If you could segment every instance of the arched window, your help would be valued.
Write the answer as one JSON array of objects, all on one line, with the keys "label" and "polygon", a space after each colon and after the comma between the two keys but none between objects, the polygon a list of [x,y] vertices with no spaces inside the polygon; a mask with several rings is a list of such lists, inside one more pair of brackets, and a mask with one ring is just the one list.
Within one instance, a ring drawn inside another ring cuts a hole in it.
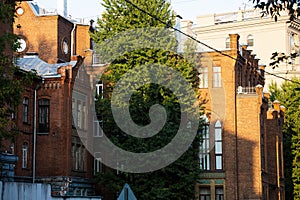
[{"label": "arched window", "polygon": [[230,48],[230,38],[228,36],[225,41],[225,46],[227,49]]},{"label": "arched window", "polygon": [[252,35],[251,34],[247,36],[247,44],[250,48],[251,47],[254,45],[254,39]]},{"label": "arched window", "polygon": [[215,168],[216,170],[220,170],[223,169],[222,154],[222,126],[220,121],[218,119],[215,124],[215,156]]}]

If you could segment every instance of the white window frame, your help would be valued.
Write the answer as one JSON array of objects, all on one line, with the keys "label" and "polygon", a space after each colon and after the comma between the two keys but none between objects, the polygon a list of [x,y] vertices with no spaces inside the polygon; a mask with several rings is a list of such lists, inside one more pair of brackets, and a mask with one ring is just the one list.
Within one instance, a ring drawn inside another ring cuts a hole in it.
[{"label": "white window frame", "polygon": [[222,70],[220,66],[213,66],[213,88],[218,88],[222,87]]},{"label": "white window frame", "polygon": [[230,37],[227,37],[225,41],[225,48],[228,49],[230,48]]},{"label": "white window frame", "polygon": [[22,148],[22,168],[25,169],[28,167],[28,143],[24,142],[26,143],[23,143]]},{"label": "white window frame", "polygon": [[222,126],[220,121],[218,119],[215,124],[215,169],[218,170],[222,170],[223,168],[223,154],[222,133]]},{"label": "white window frame", "polygon": [[249,34],[247,37],[247,43],[248,47],[253,47],[254,45],[254,39],[253,35]]},{"label": "white window frame", "polygon": [[82,113],[82,107],[80,99],[79,101],[78,99],[76,109],[77,115],[76,113],[77,124],[76,124],[79,129],[83,128],[82,127],[82,123],[81,125],[82,121],[82,115],[81,117]]},{"label": "white window frame", "polygon": [[208,75],[208,67],[204,67],[202,68],[201,69],[201,73],[200,71],[198,78],[199,76],[199,88],[208,88],[208,78],[209,80]]},{"label": "white window frame", "polygon": [[[101,95],[101,99],[103,99],[103,84],[101,80],[97,85],[96,83],[96,95],[99,96]],[[95,99],[96,101],[96,98]]]},{"label": "white window frame", "polygon": [[97,117],[95,117],[93,123],[93,134],[94,132],[93,136],[96,137],[102,137],[103,135],[103,118],[102,120],[98,120]]},{"label": "white window frame", "polygon": [[199,155],[200,169],[203,170],[210,170],[210,145],[209,128],[209,124],[205,125],[203,130],[202,131],[202,140],[200,146]]},{"label": "white window frame", "polygon": [[101,173],[103,172],[103,168],[101,154],[100,152],[95,152],[94,155],[94,175],[97,173]]}]

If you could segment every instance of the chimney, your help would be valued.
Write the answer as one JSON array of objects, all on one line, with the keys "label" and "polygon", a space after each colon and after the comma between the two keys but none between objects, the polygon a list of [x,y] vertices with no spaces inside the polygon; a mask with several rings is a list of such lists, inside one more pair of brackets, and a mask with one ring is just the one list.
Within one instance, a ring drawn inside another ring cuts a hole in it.
[{"label": "chimney", "polygon": [[229,34],[230,38],[230,49],[233,50],[238,50],[239,48],[239,40],[240,36],[237,34]]},{"label": "chimney", "polygon": [[280,112],[280,102],[277,100],[276,100],[273,102],[273,106],[276,111]]},{"label": "chimney", "polygon": [[67,12],[68,4],[67,6],[68,0],[57,0],[57,10],[58,14],[65,17],[66,19],[68,16],[68,10]]},{"label": "chimney", "polygon": [[261,73],[262,77],[265,77],[265,67],[267,66],[263,65],[261,65],[260,64],[259,69]]}]

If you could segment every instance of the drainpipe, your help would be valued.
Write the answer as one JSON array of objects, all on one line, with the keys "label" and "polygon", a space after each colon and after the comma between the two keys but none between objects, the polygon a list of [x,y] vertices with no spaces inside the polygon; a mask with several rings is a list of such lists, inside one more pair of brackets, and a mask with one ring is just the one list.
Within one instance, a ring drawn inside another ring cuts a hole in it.
[{"label": "drainpipe", "polygon": [[34,125],[33,130],[33,165],[32,178],[32,182],[35,183],[36,167],[36,143],[37,127],[37,92],[41,87],[44,83],[44,78],[42,78],[42,82],[35,88],[34,93],[34,117],[33,121]]},{"label": "drainpipe", "polygon": [[71,56],[75,55],[74,54],[73,50],[74,52],[74,32],[76,28],[76,24],[75,22],[72,30],[71,33]]},{"label": "drainpipe", "polygon": [[[237,89],[235,86],[234,93],[234,110],[235,132],[235,147],[236,145],[235,152],[236,161],[235,165],[236,181],[236,200],[239,200],[239,164],[238,145],[238,127],[237,123],[238,121],[237,100]],[[234,70],[234,75],[236,74],[236,70]]]}]

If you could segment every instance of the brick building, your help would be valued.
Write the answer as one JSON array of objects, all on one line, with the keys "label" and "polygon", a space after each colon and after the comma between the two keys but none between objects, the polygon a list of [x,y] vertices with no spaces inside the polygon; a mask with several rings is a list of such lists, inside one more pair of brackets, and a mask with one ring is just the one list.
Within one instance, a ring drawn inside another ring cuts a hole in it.
[{"label": "brick building", "polygon": [[[14,31],[19,37],[22,45],[18,52],[21,57],[18,64],[24,71],[35,69],[41,77],[34,85],[24,85],[25,91],[15,119],[20,129],[19,136],[7,144],[6,151],[18,155],[19,159],[16,165],[16,177],[31,181],[52,183],[52,191],[54,195],[93,195],[93,166],[97,172],[101,170],[100,163],[94,160],[85,148],[77,133],[75,127],[79,128],[81,133],[88,134],[94,120],[89,118],[89,106],[93,100],[89,93],[93,86],[93,77],[86,75],[94,69],[90,66],[95,64],[91,56],[89,30],[90,26],[79,24],[54,12],[48,12],[34,3],[22,2],[16,7],[17,17],[14,26]],[[258,61],[244,46],[239,53],[239,35],[230,35],[230,49],[223,52],[236,59],[214,52],[209,52],[201,57],[200,84],[201,96],[206,103],[206,114],[207,126],[203,134],[203,142],[200,147],[200,166],[203,172],[196,185],[196,198],[201,199],[284,199],[282,144],[281,128],[283,120],[284,109],[276,102],[270,107],[268,96],[259,85],[264,85],[264,66],[258,66]],[[76,74],[82,83],[72,94]],[[87,58],[83,61],[74,59],[74,55],[81,55]],[[85,140],[89,139],[87,134]]]},{"label": "brick building", "polygon": [[[20,133],[15,139],[7,141],[2,150],[17,155],[19,159],[15,168],[15,181],[22,181],[51,183],[52,195],[62,196],[66,195],[77,196],[86,196],[95,195],[95,186],[93,180],[95,162],[83,144],[83,142],[88,142],[89,134],[93,132],[93,121],[89,114],[93,100],[90,76],[86,72],[86,67],[92,62],[91,57],[92,53],[89,33],[90,25],[81,24],[61,16],[54,12],[45,10],[33,2],[19,2],[16,7],[16,16],[12,31],[18,36],[21,45],[17,53],[18,58],[17,65],[24,71],[36,70],[40,78],[32,84],[24,85],[24,91],[21,103],[14,116]],[[79,82],[74,89],[75,80]]]},{"label": "brick building", "polygon": [[264,77],[264,66],[259,66],[258,61],[244,45],[240,50],[239,39],[239,35],[235,34],[230,34],[230,49],[226,51],[222,51],[223,55],[217,52],[212,52],[204,53],[201,58],[200,79],[200,84],[201,96],[206,104],[206,118],[207,125],[202,134],[203,142],[200,146],[200,167],[203,171],[199,180],[196,186],[196,197],[201,200],[215,199],[219,200],[228,199],[235,199],[239,200],[246,199],[284,199],[283,164],[282,128],[284,113],[284,108],[280,106],[280,102],[274,102],[272,107],[267,93],[263,93]]}]

